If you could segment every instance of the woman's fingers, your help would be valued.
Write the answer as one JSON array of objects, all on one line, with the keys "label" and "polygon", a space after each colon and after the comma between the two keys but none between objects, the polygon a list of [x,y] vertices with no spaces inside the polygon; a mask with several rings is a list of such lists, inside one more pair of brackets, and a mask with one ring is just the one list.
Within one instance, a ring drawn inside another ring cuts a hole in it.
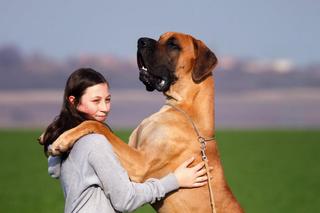
[{"label": "woman's fingers", "polygon": [[208,179],[207,176],[200,176],[202,177],[198,177],[196,178],[194,184],[193,182],[193,187],[200,187],[206,185],[208,183]]},{"label": "woman's fingers", "polygon": [[196,180],[196,182],[203,182],[208,180],[207,176],[200,176],[202,177],[197,177]]},{"label": "woman's fingers", "polygon": [[186,168],[187,167],[194,161],[194,157],[191,157],[191,158],[182,163],[179,167],[181,168],[182,167]]},{"label": "woman's fingers", "polygon": [[206,174],[206,169],[204,168],[196,172],[196,176],[199,177],[197,176],[201,176],[205,174]]},{"label": "woman's fingers", "polygon": [[207,184],[207,181],[203,182],[197,182],[193,184],[193,187],[199,187],[203,186]]},{"label": "woman's fingers", "polygon": [[191,167],[195,170],[193,171],[197,171],[204,167],[204,162],[201,162],[199,163],[193,167]]}]

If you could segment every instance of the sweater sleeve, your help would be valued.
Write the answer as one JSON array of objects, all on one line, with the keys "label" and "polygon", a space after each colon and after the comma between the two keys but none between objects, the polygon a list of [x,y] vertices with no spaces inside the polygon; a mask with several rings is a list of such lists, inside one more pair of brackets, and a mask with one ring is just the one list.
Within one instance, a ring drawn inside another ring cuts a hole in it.
[{"label": "sweater sleeve", "polygon": [[177,180],[174,174],[171,173],[160,179],[149,179],[143,183],[139,183],[131,182],[127,173],[121,165],[112,149],[111,145],[104,136],[98,134],[94,141],[90,141],[94,148],[89,154],[89,162],[95,171],[102,184],[104,192],[111,201],[114,208],[119,211],[132,211],[146,203],[152,203],[164,197],[166,193],[178,189],[179,187]]},{"label": "sweater sleeve", "polygon": [[49,156],[48,159],[48,171],[49,175],[53,178],[59,179],[61,171],[61,157],[59,156]]}]

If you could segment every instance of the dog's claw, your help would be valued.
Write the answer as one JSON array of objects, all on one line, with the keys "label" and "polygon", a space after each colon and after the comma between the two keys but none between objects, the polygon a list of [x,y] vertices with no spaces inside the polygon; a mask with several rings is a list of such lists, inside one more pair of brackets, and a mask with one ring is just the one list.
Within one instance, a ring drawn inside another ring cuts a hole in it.
[{"label": "dog's claw", "polygon": [[61,155],[61,151],[60,151],[59,147],[55,147],[52,145],[48,147],[48,154],[54,156]]}]

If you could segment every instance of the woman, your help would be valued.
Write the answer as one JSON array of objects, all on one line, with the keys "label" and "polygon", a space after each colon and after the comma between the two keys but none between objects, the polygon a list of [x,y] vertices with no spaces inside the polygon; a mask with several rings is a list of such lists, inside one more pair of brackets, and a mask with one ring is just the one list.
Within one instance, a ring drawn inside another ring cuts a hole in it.
[{"label": "woman", "polygon": [[[79,139],[70,152],[65,154],[61,157],[49,157],[49,172],[51,176],[59,178],[64,192],[65,200],[65,212],[113,212],[132,211],[137,208],[148,202],[152,203],[164,197],[166,193],[177,189],[180,187],[197,187],[205,185],[207,180],[202,162],[191,168],[186,167],[192,163],[193,158],[186,161],[173,172],[160,179],[150,179],[143,183],[137,183],[131,182],[126,172],[115,155],[110,144],[104,136],[97,134],[90,134]],[[64,93],[63,105],[59,116],[48,127],[44,136],[45,153],[47,152],[49,145],[63,132],[76,126],[85,120],[90,119],[96,120],[101,122],[105,121],[110,110],[110,104],[111,96],[109,92],[109,84],[101,74],[89,68],[84,68],[74,71],[67,81]]]}]

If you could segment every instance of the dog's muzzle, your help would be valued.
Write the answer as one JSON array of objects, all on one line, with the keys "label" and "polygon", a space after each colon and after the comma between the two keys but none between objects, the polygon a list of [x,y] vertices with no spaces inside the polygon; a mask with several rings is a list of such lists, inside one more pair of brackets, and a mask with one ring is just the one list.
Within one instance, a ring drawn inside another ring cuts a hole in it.
[{"label": "dog's muzzle", "polygon": [[[156,89],[158,91],[163,92],[168,90],[170,86],[170,82],[168,78],[165,76],[158,76],[150,72],[147,67],[142,65],[140,66],[138,62],[139,70],[140,70],[139,75],[139,80],[143,82],[146,87],[147,91],[152,91]],[[168,73],[168,71],[162,71],[167,69],[164,66],[162,69],[160,68],[157,69],[162,70],[161,73],[165,72]]]},{"label": "dog's muzzle", "polygon": [[152,57],[155,50],[156,42],[155,40],[147,38],[140,38],[138,41],[137,62],[140,73],[139,74],[139,80],[143,82],[146,87],[147,91],[152,91],[156,89],[157,91],[164,92],[168,90],[170,86],[175,80],[174,73],[173,71],[169,70],[167,66],[163,64],[164,65],[158,64],[150,64],[146,58]]}]

